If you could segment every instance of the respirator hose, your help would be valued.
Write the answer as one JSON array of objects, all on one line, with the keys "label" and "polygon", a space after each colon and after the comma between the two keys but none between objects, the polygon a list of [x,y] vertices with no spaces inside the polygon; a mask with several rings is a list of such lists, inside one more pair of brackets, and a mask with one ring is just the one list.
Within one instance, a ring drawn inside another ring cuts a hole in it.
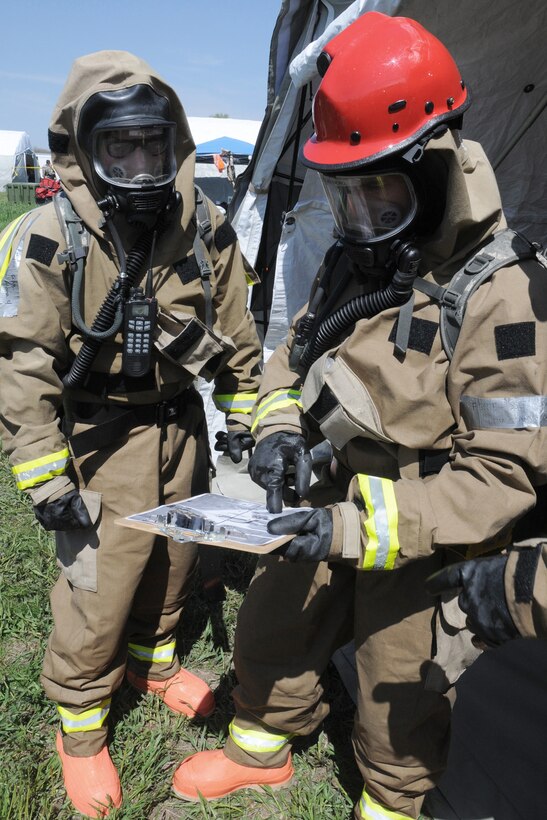
[{"label": "respirator hose", "polygon": [[409,243],[403,243],[397,255],[397,269],[391,281],[385,289],[358,296],[343,305],[330,316],[322,321],[314,338],[310,340],[302,356],[299,368],[301,372],[306,373],[314,362],[333,345],[342,333],[361,319],[370,318],[389,308],[400,306],[408,301],[411,295],[414,281],[417,275],[420,259],[419,252]]}]

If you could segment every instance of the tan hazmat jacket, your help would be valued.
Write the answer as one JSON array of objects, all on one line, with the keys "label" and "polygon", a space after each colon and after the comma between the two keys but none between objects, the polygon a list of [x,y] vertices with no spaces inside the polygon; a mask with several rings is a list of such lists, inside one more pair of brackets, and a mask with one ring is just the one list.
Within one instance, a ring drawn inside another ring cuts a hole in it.
[{"label": "tan hazmat jacket", "polygon": [[[443,546],[468,556],[483,553],[508,542],[511,525],[535,505],[534,484],[547,482],[547,294],[545,269],[534,259],[500,269],[471,296],[453,359],[450,364],[439,337],[439,305],[424,294],[416,291],[408,349],[404,357],[394,356],[394,337],[399,308],[389,309],[372,318],[358,321],[348,337],[313,363],[303,383],[288,367],[288,355],[294,332],[294,323],[287,344],[279,347],[266,365],[252,428],[258,439],[278,430],[304,431],[312,445],[324,437],[333,444],[335,460],[331,468],[334,532],[332,557],[346,559],[362,570],[393,569]],[[426,150],[439,152],[448,171],[448,202],[440,228],[419,248],[422,256],[420,276],[443,286],[489,236],[506,227],[493,171],[478,143],[457,144],[451,132],[441,138],[430,142]],[[449,459],[437,474],[421,475],[419,466],[425,456],[445,450]],[[332,310],[364,290],[354,278]],[[337,268],[331,281],[340,280]]]},{"label": "tan hazmat jacket", "polygon": [[[69,397],[91,402],[108,401],[150,404],[173,397],[192,384],[198,374],[215,381],[215,400],[230,420],[249,428],[251,407],[256,396],[261,351],[251,314],[247,309],[247,278],[255,275],[241,253],[233,229],[213,203],[208,203],[214,236],[209,255],[214,329],[207,331],[204,290],[192,249],[196,231],[194,180],[195,148],[184,111],[174,91],[145,63],[127,52],[106,51],[76,59],[49,126],[53,161],[62,187],[90,234],[81,307],[83,318],[89,328],[118,274],[119,267],[111,238],[96,202],[103,196],[94,186],[90,160],[77,143],[78,119],[83,105],[96,91],[115,90],[136,84],[146,84],[169,99],[171,114],[176,123],[177,189],[183,198],[172,222],[158,240],[153,260],[154,290],[161,311],[152,378],[145,388],[129,392],[126,379],[115,380],[121,369],[122,333],[104,342],[92,366],[93,374],[111,374],[99,396],[95,388],[71,390]],[[65,471],[70,455],[59,421],[59,411],[66,394],[61,381],[82,344],[82,336],[73,325],[71,311],[71,275],[67,265],[56,258],[67,246],[52,202],[8,225],[0,239],[0,430],[19,488],[28,490]],[[159,350],[191,324],[193,342],[178,352],[177,359]],[[136,241],[140,228],[114,217],[127,254]]]}]

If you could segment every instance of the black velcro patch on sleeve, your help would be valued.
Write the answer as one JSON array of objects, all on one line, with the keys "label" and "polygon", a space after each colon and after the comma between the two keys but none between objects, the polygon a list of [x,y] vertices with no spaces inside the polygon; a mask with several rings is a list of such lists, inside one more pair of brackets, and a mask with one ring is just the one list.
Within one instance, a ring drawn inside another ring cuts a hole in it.
[{"label": "black velcro patch on sleeve", "polygon": [[[413,317],[411,321],[410,332],[408,342],[408,348],[429,355],[431,351],[438,328],[438,323],[431,321]],[[396,339],[398,320],[396,320],[390,333],[389,337],[389,341],[394,343]]]},{"label": "black velcro patch on sleeve", "polygon": [[54,153],[61,154],[69,154],[69,134],[56,133],[48,129],[48,142],[50,150]]},{"label": "black velcro patch on sleeve", "polygon": [[27,249],[26,258],[34,260],[47,266],[50,265],[59,246],[59,243],[46,237],[36,234],[31,234],[30,240]]},{"label": "black velcro patch on sleeve", "polygon": [[232,244],[237,240],[237,234],[229,222],[226,220],[215,230],[214,242],[218,252],[222,252],[226,248]]},{"label": "black velcro patch on sleeve", "polygon": [[187,284],[200,276],[199,266],[194,254],[175,263],[174,267],[183,284]]},{"label": "black velcro patch on sleeve", "polygon": [[164,352],[172,358],[178,360],[180,356],[192,347],[198,340],[202,338],[205,332],[203,328],[200,327],[198,323],[192,320],[184,330],[169,345],[164,348]]},{"label": "black velcro patch on sleeve", "polygon": [[327,385],[324,384],[316,401],[308,411],[308,412],[317,422],[321,422],[339,403],[337,399]]},{"label": "black velcro patch on sleeve", "polygon": [[541,548],[541,544],[534,548],[520,548],[516,566],[514,578],[515,600],[518,603],[530,603],[532,598],[535,575],[539,559]]},{"label": "black velcro patch on sleeve", "polygon": [[534,356],[536,351],[535,334],[535,322],[518,322],[494,327],[496,349],[499,360],[503,360],[522,357]]}]

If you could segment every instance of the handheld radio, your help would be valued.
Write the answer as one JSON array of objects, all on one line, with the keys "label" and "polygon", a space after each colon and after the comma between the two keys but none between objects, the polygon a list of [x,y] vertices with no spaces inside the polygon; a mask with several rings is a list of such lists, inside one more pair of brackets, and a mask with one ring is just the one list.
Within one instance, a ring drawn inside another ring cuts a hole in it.
[{"label": "handheld radio", "polygon": [[132,377],[140,377],[149,373],[153,365],[152,350],[158,311],[158,301],[152,296],[153,290],[153,259],[157,235],[154,231],[146,280],[146,295],[141,286],[131,288],[129,297],[124,306],[124,317],[122,363],[122,371],[124,375]]}]

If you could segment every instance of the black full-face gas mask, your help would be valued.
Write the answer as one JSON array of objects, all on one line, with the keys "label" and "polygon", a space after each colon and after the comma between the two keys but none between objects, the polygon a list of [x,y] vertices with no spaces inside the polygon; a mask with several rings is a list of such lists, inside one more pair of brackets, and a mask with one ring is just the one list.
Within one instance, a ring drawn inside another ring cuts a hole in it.
[{"label": "black full-face gas mask", "polygon": [[95,93],[82,107],[78,129],[78,140],[90,158],[97,188],[114,208],[123,214],[128,222],[141,222],[152,225],[170,200],[177,170],[175,152],[175,124],[170,118],[169,101],[147,85],[140,84],[116,91]]}]

